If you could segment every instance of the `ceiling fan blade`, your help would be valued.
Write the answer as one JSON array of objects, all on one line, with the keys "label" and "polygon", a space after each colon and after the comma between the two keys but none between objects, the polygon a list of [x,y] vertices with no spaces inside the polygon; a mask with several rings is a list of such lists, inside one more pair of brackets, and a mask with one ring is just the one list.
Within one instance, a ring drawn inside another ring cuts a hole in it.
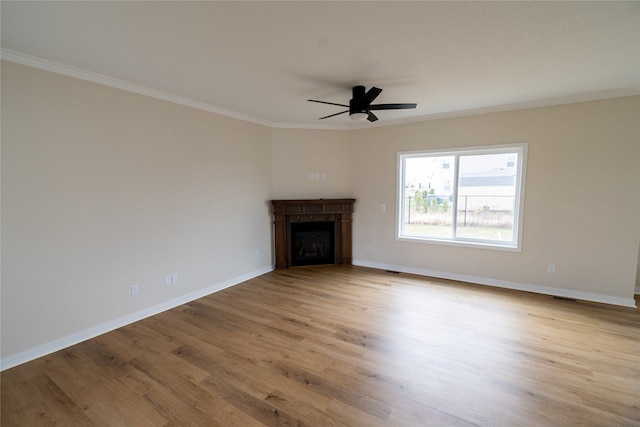
[{"label": "ceiling fan blade", "polygon": [[380,104],[370,105],[369,108],[371,110],[383,110],[404,109],[411,109],[416,108],[417,104],[415,103],[397,103],[395,104]]},{"label": "ceiling fan blade", "polygon": [[349,112],[349,110],[346,110],[341,112],[333,114],[323,117],[319,118],[319,120],[326,119],[332,117]]},{"label": "ceiling fan blade", "polygon": [[378,120],[377,116],[371,112],[369,110],[367,120],[371,122],[373,122]]},{"label": "ceiling fan blade", "polygon": [[335,103],[323,101],[308,99],[308,101],[313,102],[325,104],[338,106],[347,107],[347,108],[349,107],[348,105]]},{"label": "ceiling fan blade", "polygon": [[355,101],[357,107],[365,108],[365,107],[369,106],[371,102],[377,98],[382,91],[383,90],[375,87],[371,87],[361,98]]}]

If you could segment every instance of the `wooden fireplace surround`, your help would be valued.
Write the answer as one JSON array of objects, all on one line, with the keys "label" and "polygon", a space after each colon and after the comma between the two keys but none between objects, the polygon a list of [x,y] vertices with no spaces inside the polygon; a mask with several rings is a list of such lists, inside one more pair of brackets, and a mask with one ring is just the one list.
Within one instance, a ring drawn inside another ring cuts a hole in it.
[{"label": "wooden fireplace surround", "polygon": [[282,269],[287,268],[292,265],[291,246],[291,224],[303,222],[334,222],[334,244],[335,264],[352,264],[352,216],[355,199],[311,199],[309,200],[272,200],[274,231],[275,257],[275,269]]}]

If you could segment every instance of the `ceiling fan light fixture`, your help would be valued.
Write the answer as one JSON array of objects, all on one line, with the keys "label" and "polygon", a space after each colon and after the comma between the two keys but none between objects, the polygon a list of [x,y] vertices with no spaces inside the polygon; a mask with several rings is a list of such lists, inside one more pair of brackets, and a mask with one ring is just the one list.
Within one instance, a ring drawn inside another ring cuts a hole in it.
[{"label": "ceiling fan light fixture", "polygon": [[350,118],[355,121],[363,121],[367,119],[368,117],[368,113],[364,112],[356,112],[351,114],[350,113]]}]

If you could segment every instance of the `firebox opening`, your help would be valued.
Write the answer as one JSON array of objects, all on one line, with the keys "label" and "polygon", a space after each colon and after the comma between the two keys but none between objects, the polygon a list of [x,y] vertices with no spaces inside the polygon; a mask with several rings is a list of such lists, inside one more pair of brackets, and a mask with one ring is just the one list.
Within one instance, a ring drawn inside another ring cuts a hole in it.
[{"label": "firebox opening", "polygon": [[306,265],[329,264],[335,263],[335,237],[334,222],[307,222],[303,223],[291,223],[291,264],[294,266]]}]

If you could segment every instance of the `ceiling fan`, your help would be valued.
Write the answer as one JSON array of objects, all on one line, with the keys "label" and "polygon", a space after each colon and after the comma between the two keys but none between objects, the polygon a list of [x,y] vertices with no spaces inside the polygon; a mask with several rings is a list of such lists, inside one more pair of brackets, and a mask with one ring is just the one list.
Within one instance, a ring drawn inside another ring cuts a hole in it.
[{"label": "ceiling fan", "polygon": [[415,103],[376,104],[371,104],[383,90],[372,86],[367,92],[364,86],[354,86],[352,89],[353,96],[348,105],[309,99],[308,101],[345,107],[349,109],[344,111],[319,118],[319,120],[330,118],[348,112],[351,120],[361,121],[365,119],[371,122],[378,120],[375,114],[370,111],[375,110],[414,109],[418,105]]}]

